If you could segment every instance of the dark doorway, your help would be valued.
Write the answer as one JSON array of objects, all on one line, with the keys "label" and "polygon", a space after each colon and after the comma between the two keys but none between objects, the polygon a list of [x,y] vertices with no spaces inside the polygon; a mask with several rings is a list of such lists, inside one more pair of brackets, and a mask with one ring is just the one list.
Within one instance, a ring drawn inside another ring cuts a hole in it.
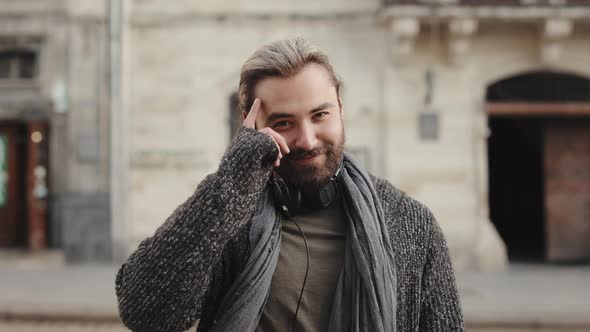
[{"label": "dark doorway", "polygon": [[545,250],[543,192],[544,185],[543,168],[543,125],[541,120],[536,119],[501,117],[489,117],[489,124],[491,134],[488,140],[488,156],[490,216],[507,247],[510,260],[543,260]]},{"label": "dark doorway", "polygon": [[488,140],[489,196],[490,212],[490,217],[507,246],[510,260],[542,260],[545,252],[544,225],[543,141],[542,122],[538,119],[500,117],[500,118],[489,117],[489,124],[491,134]]},{"label": "dark doorway", "polygon": [[[489,201],[490,217],[507,247],[510,261],[544,261],[561,256],[550,254],[556,251],[561,255],[566,247],[575,247],[573,251],[580,257],[589,256],[590,239],[577,238],[575,244],[568,240],[575,237],[575,230],[584,234],[590,231],[590,219],[583,217],[589,211],[583,205],[556,217],[555,211],[569,210],[561,197],[570,190],[580,202],[589,201],[590,196],[585,189],[590,181],[582,177],[570,176],[582,165],[586,165],[587,151],[578,146],[590,146],[586,135],[578,134],[566,139],[573,124],[579,132],[590,131],[590,80],[579,76],[550,72],[534,72],[508,78],[492,84],[487,91],[489,136],[488,141]],[[549,174],[547,170],[557,163],[564,164],[558,159],[564,153],[570,160],[560,169],[561,175]],[[558,149],[548,147],[547,142],[563,142]],[[554,196],[553,191],[559,192],[561,196]],[[571,151],[584,151],[580,153],[567,152]],[[567,128],[560,131],[554,128]]]},{"label": "dark doorway", "polygon": [[26,156],[26,126],[22,124],[6,122],[0,123],[0,247],[24,247],[27,243],[27,234],[26,179],[27,173],[24,171],[27,163]]}]

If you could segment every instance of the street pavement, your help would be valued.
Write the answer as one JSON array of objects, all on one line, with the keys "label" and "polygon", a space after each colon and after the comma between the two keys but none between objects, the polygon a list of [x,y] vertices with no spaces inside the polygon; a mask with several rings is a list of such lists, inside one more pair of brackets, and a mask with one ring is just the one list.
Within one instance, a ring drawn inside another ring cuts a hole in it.
[{"label": "street pavement", "polygon": [[[572,266],[512,264],[507,271],[492,273],[461,272],[456,274],[468,331],[481,332],[530,332],[534,331],[557,332],[573,332],[590,331],[590,265]],[[0,263],[0,331],[42,332],[57,331],[124,331],[118,316],[114,283],[118,267],[110,265],[68,265],[61,262],[46,264],[35,262],[22,263],[16,262]]]},{"label": "street pavement", "polygon": [[465,272],[457,273],[457,281],[467,326],[475,326],[480,328],[504,326],[507,332],[509,327],[553,331],[590,331],[590,264],[574,266],[547,264],[512,264],[507,271],[489,273]]},{"label": "street pavement", "polygon": [[18,320],[14,321],[10,321],[6,322],[0,321],[0,331],[5,332],[123,332],[128,330],[119,323],[91,322],[69,322],[49,320],[35,321],[23,320]]}]

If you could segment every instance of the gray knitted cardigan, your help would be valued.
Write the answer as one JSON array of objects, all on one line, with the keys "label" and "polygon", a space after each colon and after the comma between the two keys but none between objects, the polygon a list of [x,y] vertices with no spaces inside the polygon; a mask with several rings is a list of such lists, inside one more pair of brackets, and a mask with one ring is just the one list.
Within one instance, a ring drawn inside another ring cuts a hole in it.
[{"label": "gray knitted cardigan", "polygon": [[[206,177],[198,186],[196,192],[177,208],[153,236],[145,239],[121,267],[116,278],[116,290],[120,315],[125,325],[133,331],[184,331],[190,329],[200,319],[197,331],[207,331],[215,322],[216,310],[224,294],[245,263],[249,254],[249,222],[261,193],[265,187],[278,151],[271,137],[254,130],[242,128],[224,155],[217,172]],[[444,237],[430,211],[424,206],[401,192],[385,180],[372,178],[381,200],[394,252],[398,279],[397,325],[400,332],[411,331],[463,331],[463,320],[454,277]]]}]

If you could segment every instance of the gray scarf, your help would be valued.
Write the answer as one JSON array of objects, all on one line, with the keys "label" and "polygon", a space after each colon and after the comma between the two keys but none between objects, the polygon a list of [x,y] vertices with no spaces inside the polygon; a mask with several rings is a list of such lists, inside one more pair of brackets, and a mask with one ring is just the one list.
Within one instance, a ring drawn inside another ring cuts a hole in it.
[{"label": "gray scarf", "polygon": [[[387,332],[396,331],[397,279],[392,247],[390,243],[380,202],[375,189],[368,175],[349,155],[345,154],[341,179],[344,189],[343,195],[346,218],[349,224],[346,242],[344,264],[337,283],[333,301],[329,327],[329,331],[366,331]],[[245,266],[224,297],[218,310],[213,331],[234,332],[255,331],[263,311],[265,303],[270,291],[271,280],[277,264],[281,238],[281,218],[277,215],[270,190],[266,190],[263,197],[259,201],[249,232],[251,253]]]}]

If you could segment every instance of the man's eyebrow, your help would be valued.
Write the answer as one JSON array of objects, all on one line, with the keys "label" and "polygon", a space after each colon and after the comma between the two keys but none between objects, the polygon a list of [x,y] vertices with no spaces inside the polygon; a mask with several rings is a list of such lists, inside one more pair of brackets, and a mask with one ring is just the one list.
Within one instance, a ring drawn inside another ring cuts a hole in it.
[{"label": "man's eyebrow", "polygon": [[333,105],[331,102],[326,102],[312,109],[309,113],[311,114],[328,108],[334,107],[334,103]]},{"label": "man's eyebrow", "polygon": [[[266,120],[267,123],[283,118],[293,118],[294,114],[277,112],[278,113],[274,113],[270,114]],[[328,108],[334,107],[334,104],[330,102],[326,102],[316,107],[315,107],[309,111],[309,114],[312,114],[316,112],[324,110]]]}]

